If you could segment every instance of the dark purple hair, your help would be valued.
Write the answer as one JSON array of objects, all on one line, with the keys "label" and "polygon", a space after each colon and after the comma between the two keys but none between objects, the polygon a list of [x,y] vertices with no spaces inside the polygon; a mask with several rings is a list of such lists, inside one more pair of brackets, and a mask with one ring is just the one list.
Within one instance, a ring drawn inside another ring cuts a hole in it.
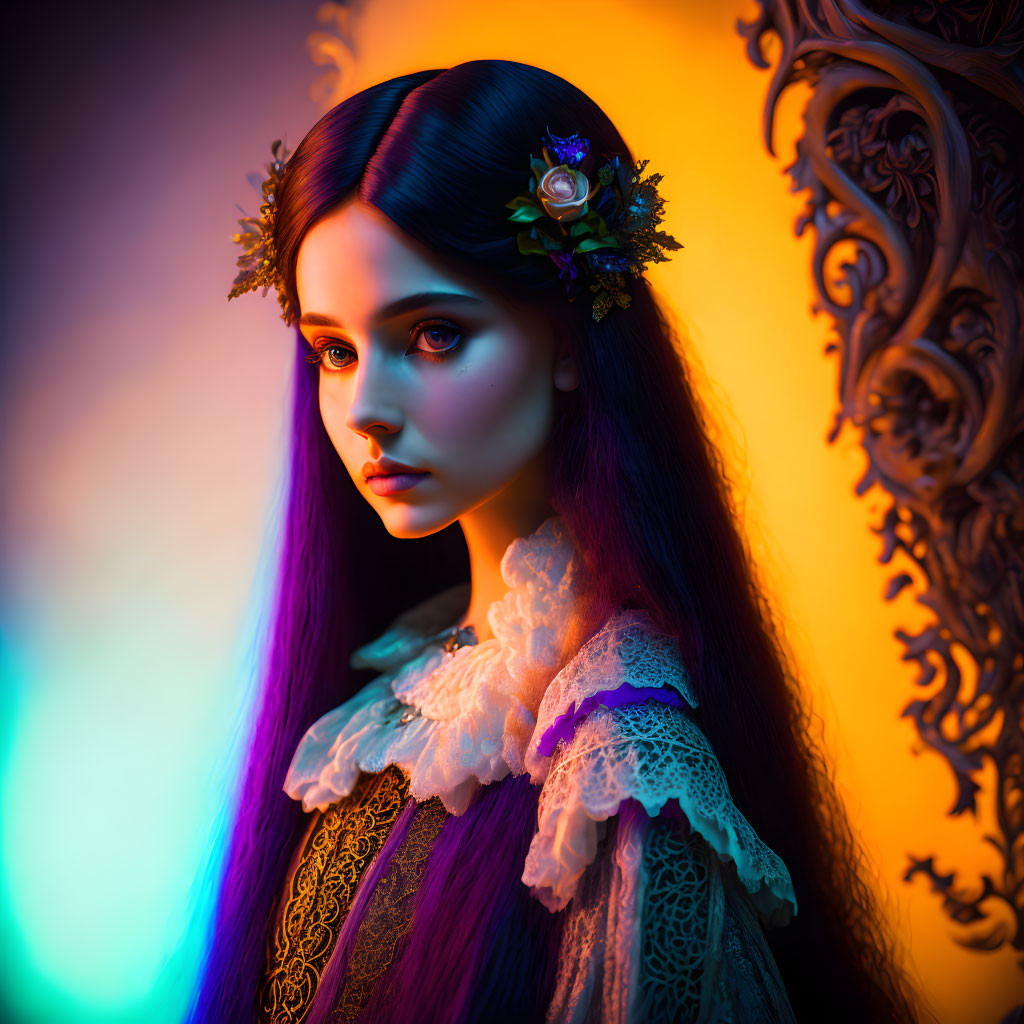
[{"label": "dark purple hair", "polygon": [[[912,1002],[840,801],[835,794],[767,597],[759,586],[729,498],[723,466],[712,444],[672,331],[645,281],[629,281],[632,306],[594,323],[584,298],[568,304],[553,263],[519,254],[504,202],[522,190],[544,133],[587,136],[593,154],[630,154],[621,136],[596,104],[569,82],[532,66],[503,61],[473,61],[445,70],[404,76],[356,94],[322,117],[290,159],[278,200],[276,244],[291,296],[299,244],[316,219],[353,195],[387,215],[400,229],[464,272],[515,298],[542,304],[573,347],[582,385],[563,400],[552,434],[552,505],[564,518],[582,559],[582,583],[592,626],[610,607],[643,607],[678,640],[700,700],[699,719],[725,769],[736,802],[767,844],[779,853],[791,871],[800,909],[792,924],[767,934],[799,1020],[914,1020]],[[303,360],[307,343],[298,335],[290,493],[269,659],[205,966],[192,1020],[249,1020],[266,952],[268,924],[303,823],[300,808],[280,791],[297,740],[316,718],[351,695],[364,681],[346,665],[349,653],[417,600],[468,576],[465,548],[456,530],[412,542],[392,540],[349,482],[317,413],[317,370]],[[444,953],[457,964],[473,958],[462,936],[447,936]]]}]

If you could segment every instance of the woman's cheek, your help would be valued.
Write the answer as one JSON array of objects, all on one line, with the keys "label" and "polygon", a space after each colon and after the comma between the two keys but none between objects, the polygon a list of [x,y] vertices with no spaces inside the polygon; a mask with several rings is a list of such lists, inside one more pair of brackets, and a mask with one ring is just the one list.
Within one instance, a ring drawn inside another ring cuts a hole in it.
[{"label": "woman's cheek", "polygon": [[462,368],[430,388],[421,407],[422,417],[420,425],[422,434],[440,442],[458,443],[463,440],[470,440],[488,427],[490,421],[495,418],[494,401],[499,384],[490,373],[475,372],[467,368]]},{"label": "woman's cheek", "polygon": [[321,417],[328,434],[337,447],[338,440],[343,436],[343,430],[350,402],[350,398],[340,386],[321,373],[319,388],[319,402]]},{"label": "woman's cheek", "polygon": [[553,413],[553,399],[550,380],[542,378],[536,363],[531,366],[488,366],[477,374],[467,367],[455,373],[445,384],[429,391],[429,403],[422,408],[419,431],[439,459],[437,466],[450,484],[475,495],[501,488],[546,445]]},{"label": "woman's cheek", "polygon": [[455,445],[472,446],[504,432],[533,402],[537,388],[536,367],[522,365],[519,361],[477,358],[455,369],[431,384],[422,407],[423,420],[420,426],[422,434],[438,441],[447,441]]}]

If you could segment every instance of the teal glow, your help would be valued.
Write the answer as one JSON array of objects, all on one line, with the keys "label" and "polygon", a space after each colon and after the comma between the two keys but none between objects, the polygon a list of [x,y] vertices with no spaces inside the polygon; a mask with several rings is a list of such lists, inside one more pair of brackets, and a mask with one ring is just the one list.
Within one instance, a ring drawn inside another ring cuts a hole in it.
[{"label": "teal glow", "polygon": [[[189,974],[199,950],[199,922],[204,918],[210,889],[189,895],[196,873],[211,849],[217,858],[220,835],[183,830],[183,822],[217,822],[233,765],[227,756],[217,768],[212,786],[195,777],[205,760],[188,756],[204,749],[230,748],[230,736],[214,737],[216,717],[205,711],[202,732],[194,731],[194,707],[163,699],[184,671],[199,669],[170,656],[162,666],[149,664],[151,638],[139,631],[133,649],[123,646],[117,654],[146,679],[146,688],[127,694],[102,672],[69,665],[59,654],[32,680],[42,698],[24,702],[9,719],[16,737],[11,745],[2,802],[5,923],[21,925],[4,948],[18,960],[19,970],[5,964],[4,1001],[19,1019],[111,1019],[111,1009],[119,1007],[119,1019],[180,1020],[181,976]],[[74,678],[75,686],[60,686],[60,679]],[[109,651],[111,637],[96,638]],[[97,716],[97,704],[109,712]]]},{"label": "teal glow", "polygon": [[21,645],[0,644],[4,770],[0,806],[2,837],[0,932],[5,955],[0,975],[0,1018],[8,1024],[136,1024],[177,1024],[185,1011],[202,951],[229,820],[228,803],[239,768],[270,598],[277,526],[266,528],[245,622],[234,631],[241,639],[220,667],[210,665],[208,645],[162,634],[161,623],[186,621],[180,610],[156,595],[135,602],[133,622],[99,609],[95,620],[59,640],[19,628]]}]

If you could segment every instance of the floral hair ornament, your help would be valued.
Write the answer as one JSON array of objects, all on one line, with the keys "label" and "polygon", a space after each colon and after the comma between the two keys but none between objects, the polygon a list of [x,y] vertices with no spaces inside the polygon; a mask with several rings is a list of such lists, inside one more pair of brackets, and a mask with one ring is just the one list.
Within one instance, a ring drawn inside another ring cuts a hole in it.
[{"label": "floral hair ornament", "polygon": [[619,154],[604,155],[605,161],[597,170],[597,180],[592,184],[580,166],[590,158],[590,142],[577,133],[562,139],[548,131],[542,142],[543,160],[531,155],[529,187],[505,205],[514,212],[508,219],[523,226],[516,237],[520,253],[548,257],[556,267],[571,302],[587,289],[593,294],[592,316],[599,322],[614,304],[627,309],[631,298],[625,290],[626,273],[639,278],[648,263],[666,262],[665,250],[682,249],[681,243],[657,227],[663,216],[665,201],[656,190],[664,175],[652,174],[643,179],[646,160],[629,167],[620,164]]},{"label": "floral hair ornament", "polygon": [[267,177],[260,185],[257,176],[251,175],[249,180],[263,195],[259,218],[244,216],[238,220],[242,230],[234,235],[234,241],[244,248],[237,261],[239,272],[228,295],[228,300],[261,288],[265,297],[271,286],[276,288],[279,302],[282,307],[282,318],[289,324],[293,318],[286,286],[278,266],[274,235],[276,200],[289,152],[280,139],[271,145],[273,160],[266,165]]}]

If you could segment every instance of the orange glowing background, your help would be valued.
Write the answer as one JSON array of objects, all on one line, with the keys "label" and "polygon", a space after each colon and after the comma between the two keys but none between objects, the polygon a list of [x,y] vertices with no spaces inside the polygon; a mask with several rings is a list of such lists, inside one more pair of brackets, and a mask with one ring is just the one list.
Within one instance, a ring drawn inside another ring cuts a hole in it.
[{"label": "orange glowing background", "polygon": [[[476,0],[369,0],[354,13],[314,3],[234,2],[119,15],[115,33],[83,33],[95,50],[75,53],[75,26],[65,23],[67,57],[25,83],[24,136],[35,144],[9,228],[10,252],[19,254],[4,311],[2,648],[4,764],[1,1017],[18,1021],[174,1021],[181,1015],[200,947],[209,849],[217,849],[266,603],[280,484],[291,337],[271,300],[223,301],[234,272],[234,204],[259,205],[244,176],[267,161],[271,139],[283,135],[292,148],[317,117],[326,88],[306,49],[312,32],[318,57],[337,67],[336,98],[397,74],[489,56],[535,63],[573,81],[603,105],[637,156],[665,175],[666,226],[686,247],[648,276],[678,317],[719,444],[726,451],[746,531],[823,724],[841,792],[878,872],[879,886],[929,1010],[944,1024],[993,1024],[1024,997],[1024,980],[1009,950],[985,956],[964,951],[925,881],[901,882],[907,854],[939,853],[939,866],[974,876],[999,869],[981,838],[993,822],[947,819],[953,783],[938,756],[918,750],[912,726],[898,715],[911,696],[913,669],[900,661],[895,629],[917,629],[926,619],[908,590],[888,605],[881,598],[892,569],[877,564],[880,541],[869,529],[885,496],[853,494],[866,462],[852,431],[826,444],[836,397],[836,363],[823,354],[830,324],[812,316],[811,239],[792,234],[804,197],[791,195],[783,168],[791,163],[803,97],[796,92],[783,101],[772,159],[759,135],[767,75],[748,63],[735,23],[754,14],[754,0],[591,0],[587,5],[483,4]],[[52,132],[28,121],[54,115],[31,101],[33,87],[61,102]],[[79,76],[51,86],[60,66]]]}]

